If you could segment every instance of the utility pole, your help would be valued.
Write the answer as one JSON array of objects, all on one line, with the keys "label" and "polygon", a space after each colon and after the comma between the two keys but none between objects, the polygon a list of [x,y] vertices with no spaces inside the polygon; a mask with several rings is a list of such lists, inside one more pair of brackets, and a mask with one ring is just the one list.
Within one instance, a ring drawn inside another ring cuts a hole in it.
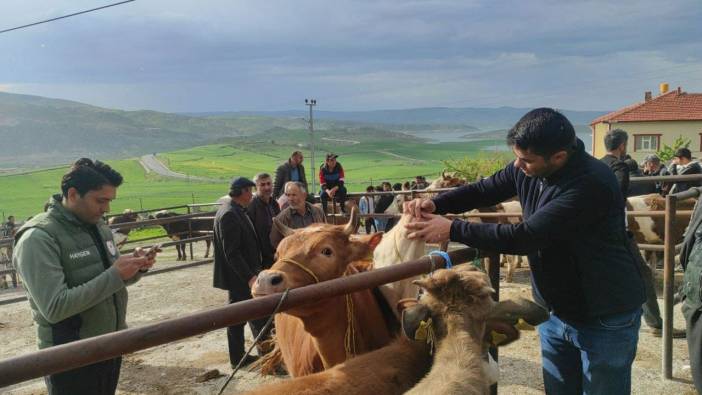
[{"label": "utility pole", "polygon": [[305,99],[305,103],[309,108],[309,119],[310,141],[310,149],[311,153],[310,157],[311,183],[312,186],[309,192],[313,197],[316,191],[315,186],[315,169],[314,150],[315,152],[314,143],[314,139],[313,116],[313,107],[316,106],[316,99]]}]

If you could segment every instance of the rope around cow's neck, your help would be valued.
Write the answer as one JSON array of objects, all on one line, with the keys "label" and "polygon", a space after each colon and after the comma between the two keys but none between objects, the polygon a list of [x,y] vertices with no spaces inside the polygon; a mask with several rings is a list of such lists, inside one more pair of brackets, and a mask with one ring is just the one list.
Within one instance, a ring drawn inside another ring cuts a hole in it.
[{"label": "rope around cow's neck", "polygon": [[[356,340],[354,314],[354,305],[351,294],[346,294],[345,296],[347,315],[347,326],[344,338],[344,348],[346,353],[346,357],[349,358],[356,355]],[[303,264],[290,258],[283,258],[279,261],[294,265],[307,273],[316,283],[320,282],[319,278],[314,274],[314,272]]]},{"label": "rope around cow's neck", "polygon": [[290,290],[289,288],[286,288],[276,306],[273,312],[268,319],[266,323],[254,340],[252,344],[237,364],[235,368],[224,383],[217,393],[219,395],[221,395],[234,376],[238,371],[241,367],[244,361],[250,354],[252,350],[258,343],[261,337],[266,334],[269,328],[273,321],[274,317],[279,311],[283,303],[286,299]]}]

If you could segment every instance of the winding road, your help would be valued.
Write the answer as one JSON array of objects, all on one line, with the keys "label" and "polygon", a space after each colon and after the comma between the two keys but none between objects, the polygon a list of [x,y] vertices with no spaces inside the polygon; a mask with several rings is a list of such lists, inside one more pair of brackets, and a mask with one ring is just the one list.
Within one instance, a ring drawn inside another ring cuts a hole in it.
[{"label": "winding road", "polygon": [[226,181],[221,179],[192,176],[186,174],[174,172],[170,169],[153,154],[150,154],[144,155],[140,158],[140,163],[147,173],[153,172],[161,176],[181,179],[202,181],[215,182],[221,182]]}]

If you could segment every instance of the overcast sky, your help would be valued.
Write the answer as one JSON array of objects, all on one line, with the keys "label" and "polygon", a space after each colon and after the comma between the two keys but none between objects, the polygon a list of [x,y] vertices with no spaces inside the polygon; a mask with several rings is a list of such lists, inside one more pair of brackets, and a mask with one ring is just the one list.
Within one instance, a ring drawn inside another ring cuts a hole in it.
[{"label": "overcast sky", "polygon": [[[132,3],[0,35],[0,90],[69,99],[112,108],[147,109],[173,112],[304,109],[304,97],[317,97],[319,110],[361,110],[444,106],[448,107],[551,106],[564,109],[597,110],[615,109],[643,99],[644,90],[657,92],[660,81],[690,92],[702,92],[702,2],[696,0],[577,1],[573,0],[461,1],[325,1],[139,0]],[[118,0],[2,0],[0,7],[0,30],[107,4]]]}]

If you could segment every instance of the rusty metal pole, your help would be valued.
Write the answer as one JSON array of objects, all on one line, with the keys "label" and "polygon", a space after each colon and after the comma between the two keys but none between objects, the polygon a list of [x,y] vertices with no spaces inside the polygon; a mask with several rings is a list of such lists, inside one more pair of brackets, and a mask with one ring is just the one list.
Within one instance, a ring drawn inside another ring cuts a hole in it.
[{"label": "rusty metal pole", "polygon": [[[188,226],[189,238],[192,238],[192,218],[188,218]],[[190,255],[190,259],[192,260],[194,255],[193,254],[193,244],[191,241],[189,244]],[[188,204],[187,209],[188,214],[192,214],[191,209],[191,208]],[[187,261],[187,253],[186,256],[184,260]],[[185,254],[185,250],[183,247],[183,251]]]},{"label": "rusty metal pole", "polygon": [[673,316],[673,303],[675,242],[673,239],[673,231],[676,219],[676,213],[677,197],[673,195],[666,195],[664,238],[664,281],[663,286],[664,302],[664,306],[662,340],[662,371],[664,379],[672,379],[672,344]]},{"label": "rusty metal pole", "polygon": [[[278,303],[281,294],[275,294],[197,313],[144,326],[120,331],[49,348],[32,353],[0,361],[0,388],[31,379],[65,371],[137,351],[171,342],[210,331],[223,328],[270,315]],[[433,269],[429,257],[424,257],[417,260],[319,283],[291,290],[281,307],[281,311],[322,299],[349,293],[429,272]],[[477,256],[477,249],[465,248],[448,253],[453,263],[460,263],[472,260]],[[442,257],[436,257],[437,269],[446,266]]]},{"label": "rusty metal pole", "polygon": [[[489,265],[488,273],[492,286],[495,291],[493,298],[495,301],[499,301],[500,281],[500,254],[493,252],[489,252],[487,256],[488,257]],[[490,347],[489,351],[495,361],[498,362],[498,347]],[[492,395],[497,395],[498,391],[498,384],[494,384],[496,385],[491,386],[490,391]]]}]

